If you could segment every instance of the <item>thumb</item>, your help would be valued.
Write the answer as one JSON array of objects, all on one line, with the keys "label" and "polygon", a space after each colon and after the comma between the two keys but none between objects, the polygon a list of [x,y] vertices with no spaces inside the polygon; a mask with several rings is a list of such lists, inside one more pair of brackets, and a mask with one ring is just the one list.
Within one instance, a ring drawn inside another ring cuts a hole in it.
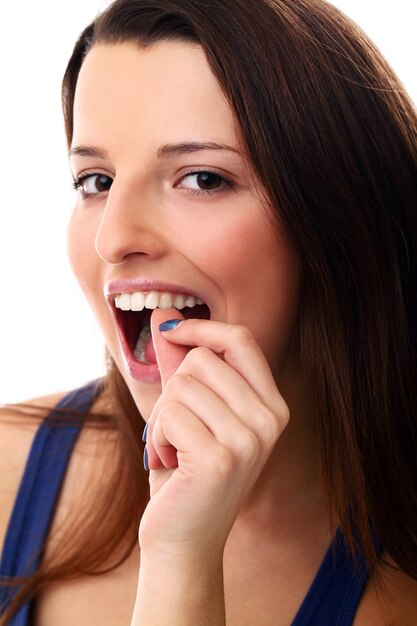
[{"label": "thumb", "polygon": [[164,337],[159,329],[159,325],[165,321],[173,319],[177,319],[181,320],[185,319],[181,312],[174,308],[168,309],[156,309],[152,312],[151,319],[151,330],[152,340],[157,362],[161,377],[162,388],[164,388],[168,380],[176,371],[190,349],[185,346],[175,344],[170,342]]}]

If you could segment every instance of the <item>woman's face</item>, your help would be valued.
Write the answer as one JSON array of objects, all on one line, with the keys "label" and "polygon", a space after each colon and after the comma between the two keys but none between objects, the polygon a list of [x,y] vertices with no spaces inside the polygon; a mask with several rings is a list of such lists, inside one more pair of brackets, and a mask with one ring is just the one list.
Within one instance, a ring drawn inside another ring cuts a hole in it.
[{"label": "woman's face", "polygon": [[208,304],[211,319],[246,326],[254,335],[278,380],[296,357],[289,348],[298,310],[300,275],[297,258],[282,234],[272,227],[267,215],[266,203],[242,149],[231,110],[210,70],[201,48],[190,44],[167,41],[144,50],[131,44],[94,46],[85,59],[78,79],[74,107],[74,130],[70,160],[72,172],[80,187],[68,234],[70,260],[75,273],[103,331],[108,348],[130,389],[139,400],[142,415],[146,420],[161,390],[159,377],[138,374],[126,359],[119,330],[114,299],[117,293],[157,291],[156,296],[169,292],[173,297],[195,295]]}]

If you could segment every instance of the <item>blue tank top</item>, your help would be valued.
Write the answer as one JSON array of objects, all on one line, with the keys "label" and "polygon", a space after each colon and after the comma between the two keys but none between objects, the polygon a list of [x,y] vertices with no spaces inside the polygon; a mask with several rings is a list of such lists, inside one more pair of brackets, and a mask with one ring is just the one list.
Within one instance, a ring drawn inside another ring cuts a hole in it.
[{"label": "blue tank top", "polygon": [[[40,561],[40,551],[49,530],[55,506],[72,451],[82,426],[82,421],[74,417],[74,424],[57,427],[51,424],[55,416],[53,410],[41,424],[34,438],[7,530],[0,567],[0,578],[33,573]],[[334,549],[330,546],[307,594],[291,626],[351,626],[362,594],[366,585],[368,574],[364,561],[360,559],[359,568],[355,569],[349,556],[341,533],[337,531],[334,542]],[[94,381],[72,392],[60,401],[56,408],[72,409],[75,413],[87,411],[102,388],[101,381]],[[30,626],[30,612],[33,601],[28,601],[9,622],[9,626]],[[10,590],[0,588],[0,616],[10,602]]]}]

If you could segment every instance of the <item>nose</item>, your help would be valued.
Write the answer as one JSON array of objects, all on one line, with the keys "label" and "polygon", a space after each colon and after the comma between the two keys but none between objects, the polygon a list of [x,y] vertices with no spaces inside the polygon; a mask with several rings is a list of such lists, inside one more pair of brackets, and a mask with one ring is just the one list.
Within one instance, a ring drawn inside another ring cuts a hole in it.
[{"label": "nose", "polygon": [[95,246],[97,252],[101,259],[110,264],[121,264],[133,256],[138,255],[159,258],[165,254],[167,245],[157,205],[157,201],[147,193],[127,184],[113,182],[107,200],[96,235]]}]

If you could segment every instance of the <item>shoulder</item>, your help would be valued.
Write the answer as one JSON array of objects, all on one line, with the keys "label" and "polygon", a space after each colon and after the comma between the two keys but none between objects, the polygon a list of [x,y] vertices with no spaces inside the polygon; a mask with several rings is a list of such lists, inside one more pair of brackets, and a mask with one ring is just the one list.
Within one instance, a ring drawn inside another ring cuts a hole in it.
[{"label": "shoulder", "polygon": [[[65,391],[30,399],[20,403],[0,406],[0,488],[2,493],[7,486],[18,484],[25,467],[34,437],[43,420],[70,391]],[[110,414],[108,397],[106,393],[101,393],[91,408],[94,413],[101,414]],[[88,431],[87,436],[83,435],[82,440],[91,439],[96,439],[94,430],[82,429]]]},{"label": "shoulder", "polygon": [[355,618],[354,626],[364,626],[370,624],[377,624],[383,626],[410,626],[415,623],[417,612],[417,581],[400,570],[389,557],[386,557],[386,564],[381,566],[378,579],[375,583],[372,579],[366,589]]},{"label": "shoulder", "polygon": [[9,474],[25,464],[32,440],[39,426],[44,418],[48,413],[66,394],[62,392],[27,400],[18,404],[4,405],[0,407],[0,478],[5,474]]},{"label": "shoulder", "polygon": [[[9,520],[35,435],[45,417],[69,392],[65,391],[27,400],[19,404],[0,406],[0,549],[3,544]],[[100,467],[102,475],[106,475],[106,464],[109,453],[115,445],[116,433],[111,429],[83,428],[71,456],[64,480],[56,517],[60,520],[74,504],[82,492],[91,481],[93,473]],[[101,415],[110,413],[110,402],[105,391],[95,400],[92,410]]]},{"label": "shoulder", "polygon": [[65,393],[61,392],[25,401],[22,405],[8,405],[0,407],[0,545],[3,545],[8,522],[34,437],[43,419],[50,410],[64,397]]}]

